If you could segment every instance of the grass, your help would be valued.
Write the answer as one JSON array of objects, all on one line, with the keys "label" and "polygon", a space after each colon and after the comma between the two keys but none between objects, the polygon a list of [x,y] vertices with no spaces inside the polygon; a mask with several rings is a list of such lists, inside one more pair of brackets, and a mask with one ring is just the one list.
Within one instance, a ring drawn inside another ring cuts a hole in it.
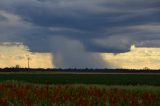
[{"label": "grass", "polygon": [[53,72],[51,73],[47,73],[38,72],[40,73],[15,72],[10,73],[0,73],[0,106],[55,106],[59,105],[60,106],[160,106],[160,74],[156,74],[152,73],[146,74],[140,73],[142,74],[92,74],[86,73],[88,74],[64,73]]},{"label": "grass", "polygon": [[24,83],[16,81],[6,81],[2,83],[0,83],[0,105],[5,106],[159,106],[160,104],[160,91],[159,87],[149,86],[116,86],[96,85],[76,85],[72,84],[64,85],[46,85],[36,84]]},{"label": "grass", "polygon": [[0,73],[0,82],[2,82],[8,80],[13,80],[17,81],[34,83],[41,84],[47,84],[45,83],[52,84],[91,84],[108,85],[150,85],[159,86],[160,84],[160,74],[74,74],[68,73],[70,74],[56,73]]}]

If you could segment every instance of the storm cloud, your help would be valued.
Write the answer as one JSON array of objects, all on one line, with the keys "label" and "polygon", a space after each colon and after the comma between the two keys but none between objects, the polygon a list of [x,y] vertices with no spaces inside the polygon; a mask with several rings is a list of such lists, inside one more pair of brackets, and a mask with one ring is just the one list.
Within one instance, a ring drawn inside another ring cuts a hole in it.
[{"label": "storm cloud", "polygon": [[50,40],[52,45],[53,45],[52,48],[54,55],[55,58],[54,59],[55,63],[54,64],[59,68],[88,68],[86,67],[93,68],[106,68],[107,65],[107,68],[112,68],[112,66],[111,65],[104,62],[102,58],[98,54],[85,51],[84,48],[83,44],[80,44],[82,43],[76,40],[73,40],[62,37],[54,37]]},{"label": "storm cloud", "polygon": [[[96,53],[104,53],[108,52],[113,53],[120,53],[129,51],[132,44],[143,47],[160,47],[160,42],[159,44],[160,36],[160,1],[158,0],[150,1],[152,0],[123,0],[119,1],[115,0],[62,0],[59,1],[55,0],[11,0],[0,0],[0,41],[22,42],[30,47],[31,51],[42,52],[51,52],[56,53],[57,58],[56,64],[59,66],[72,67],[87,66],[83,65],[85,60],[89,67],[98,66],[104,66],[102,59],[97,55],[95,56]],[[73,57],[70,55],[79,55],[79,57]],[[60,59],[58,58],[62,58],[63,62],[59,63]],[[71,41],[76,41],[77,43],[75,45]],[[72,48],[68,47],[68,45],[74,45]],[[89,53],[94,54],[94,56],[87,54]],[[67,44],[64,42],[70,42],[72,43]],[[67,63],[70,59],[71,63]],[[76,51],[72,52],[69,51]]]}]

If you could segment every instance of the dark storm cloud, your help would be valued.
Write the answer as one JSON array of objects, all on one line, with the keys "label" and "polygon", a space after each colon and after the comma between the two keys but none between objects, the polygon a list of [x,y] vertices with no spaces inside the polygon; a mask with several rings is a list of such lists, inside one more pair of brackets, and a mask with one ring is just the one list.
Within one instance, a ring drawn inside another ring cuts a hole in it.
[{"label": "dark storm cloud", "polygon": [[5,21],[6,19],[4,16],[0,15],[0,21]]},{"label": "dark storm cloud", "polygon": [[[159,43],[156,42],[160,40],[160,0],[133,0],[135,1],[127,0],[123,0],[119,1],[115,0],[59,0],[61,1],[55,0],[1,0],[0,3],[0,37],[2,42],[7,40],[12,41],[19,41],[24,43],[29,46],[32,51],[46,52],[51,51],[56,52],[58,51],[53,48],[60,47],[65,50],[71,47],[61,47],[59,42],[55,44],[55,39],[60,36],[72,41],[73,40],[80,42],[83,49],[78,48],[83,52],[81,57],[85,58],[88,57],[88,54],[84,52],[112,52],[116,53],[125,52],[129,51],[132,44],[136,44],[137,46],[156,47],[160,47]],[[63,58],[63,64],[68,64],[64,61],[68,60],[68,56],[61,52],[64,50],[58,50]],[[66,53],[72,55],[69,51]],[[78,59],[81,63],[82,62],[79,57]],[[86,61],[91,59],[90,56]],[[99,62],[95,63],[99,65]],[[75,63],[73,61],[71,64]],[[51,40],[52,37],[54,40]],[[96,56],[97,61],[98,57]],[[75,53],[77,55],[79,54]]]},{"label": "dark storm cloud", "polygon": [[85,51],[83,46],[80,42],[76,40],[72,40],[62,37],[54,37],[51,39],[53,43],[51,44],[53,45],[52,49],[55,57],[54,58],[55,63],[54,63],[57,67],[62,68],[87,68],[85,67],[94,68],[106,68],[107,65],[107,68],[114,68],[109,64],[107,64],[107,63],[103,61],[102,57],[101,57],[98,55],[88,52]]}]

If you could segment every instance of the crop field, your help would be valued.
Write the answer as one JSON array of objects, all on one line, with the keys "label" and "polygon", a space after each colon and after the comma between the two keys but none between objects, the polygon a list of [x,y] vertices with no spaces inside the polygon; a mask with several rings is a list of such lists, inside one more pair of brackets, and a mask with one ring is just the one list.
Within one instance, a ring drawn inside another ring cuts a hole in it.
[{"label": "crop field", "polygon": [[142,86],[111,86],[113,87],[94,85],[46,85],[42,85],[25,83],[13,82],[8,82],[8,81],[4,83],[0,83],[0,105],[3,106],[160,106],[160,87]]},{"label": "crop field", "polygon": [[27,82],[41,84],[92,84],[109,85],[152,85],[159,86],[160,84],[160,74],[158,73],[153,73],[155,74],[149,73],[145,74],[141,73],[142,74],[119,74],[113,73],[115,74],[90,74],[92,73],[85,74],[65,73],[45,73],[41,72],[39,73],[26,73],[28,72],[20,73],[16,73],[12,72],[14,73],[0,73],[0,82],[2,82],[8,80],[13,80],[23,82]]},{"label": "crop field", "polygon": [[125,73],[121,74],[119,73],[109,74],[97,73],[99,74],[85,73],[56,73],[51,72],[51,73],[45,72],[47,73],[41,72],[37,73],[17,72],[2,72],[0,75],[0,106],[160,106],[160,74],[156,73],[138,74],[129,74]]}]

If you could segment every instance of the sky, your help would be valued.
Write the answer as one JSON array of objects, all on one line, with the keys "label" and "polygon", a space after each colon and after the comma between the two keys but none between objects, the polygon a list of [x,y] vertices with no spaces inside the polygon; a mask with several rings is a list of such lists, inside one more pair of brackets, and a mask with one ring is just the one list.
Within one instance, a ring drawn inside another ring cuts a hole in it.
[{"label": "sky", "polygon": [[[35,54],[35,67],[45,67],[68,68],[141,68],[145,67],[154,68],[160,68],[159,53],[160,55],[160,0],[89,0],[0,0],[0,43],[10,42],[11,46],[1,45],[0,48],[5,49],[0,52],[1,55],[10,49],[16,50],[18,55],[20,51]],[[41,55],[42,60],[46,60],[48,58],[49,65],[44,64],[44,63],[40,65],[36,63],[37,55]],[[29,48],[29,50],[25,50],[20,47],[15,49],[15,44],[12,42],[19,42],[21,46]],[[7,60],[0,61],[0,63],[6,64],[10,61],[6,59]],[[5,53],[7,58],[10,55],[16,57],[15,54],[9,54]],[[14,59],[11,65],[15,65],[14,62],[19,60]],[[49,63],[52,62],[52,65]]]},{"label": "sky", "polygon": [[52,54],[48,53],[37,53],[35,52],[33,53],[29,51],[29,48],[21,43],[15,42],[13,43],[7,42],[3,43],[1,43],[0,46],[0,67],[2,68],[11,67],[15,67],[17,66],[21,68],[28,68],[28,57],[29,59],[29,67],[32,68],[52,68],[56,67],[52,64],[52,58],[53,60]]}]

